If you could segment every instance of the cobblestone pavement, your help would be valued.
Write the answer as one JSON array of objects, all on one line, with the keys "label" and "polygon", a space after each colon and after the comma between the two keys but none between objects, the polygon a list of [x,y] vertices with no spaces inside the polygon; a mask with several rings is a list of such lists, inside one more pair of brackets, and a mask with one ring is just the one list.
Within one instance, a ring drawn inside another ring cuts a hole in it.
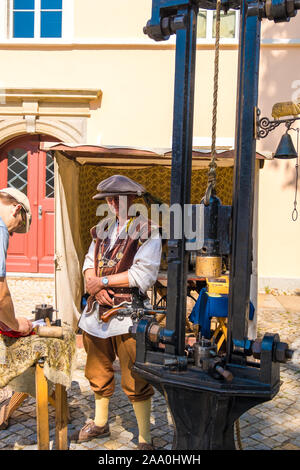
[{"label": "cobblestone pavement", "polygon": [[[297,353],[293,361],[281,366],[281,375],[282,385],[278,394],[273,400],[251,409],[240,418],[240,429],[242,448],[246,450],[300,450],[300,367],[299,354]],[[130,450],[136,448],[138,435],[136,420],[131,406],[120,387],[120,374],[118,362],[115,362],[116,390],[110,404],[109,420],[111,436],[81,444],[70,444],[69,450]],[[299,344],[300,318],[300,296],[261,294],[259,298],[258,336],[262,336],[266,331],[279,333],[280,339],[295,347]],[[0,450],[28,450],[37,449],[36,441],[35,402],[34,398],[29,398],[14,414],[7,429],[0,431]],[[84,376],[85,353],[83,349],[78,349],[78,363],[68,395],[68,400],[70,412],[69,433],[81,427],[87,419],[93,418],[94,404],[93,395]],[[36,303],[53,303],[53,280],[26,279],[22,280],[10,279],[8,281],[18,314],[30,315]],[[157,391],[154,396],[152,405],[151,424],[154,443],[159,449],[172,449],[173,425],[163,397]],[[54,410],[50,405],[49,410],[50,438],[52,447],[55,433]]]}]

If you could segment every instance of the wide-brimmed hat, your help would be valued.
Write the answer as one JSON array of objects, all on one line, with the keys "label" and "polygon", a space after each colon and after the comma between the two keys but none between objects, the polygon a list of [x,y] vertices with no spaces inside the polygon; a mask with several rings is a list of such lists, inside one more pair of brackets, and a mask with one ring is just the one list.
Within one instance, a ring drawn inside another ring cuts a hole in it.
[{"label": "wide-brimmed hat", "polygon": [[106,197],[112,197],[120,195],[133,195],[140,196],[146,192],[145,188],[143,186],[127,177],[122,175],[114,175],[102,181],[101,181],[97,187],[98,194],[92,197],[97,200],[102,199]]},{"label": "wide-brimmed hat", "polygon": [[14,231],[17,233],[27,233],[29,230],[32,218],[31,210],[29,200],[26,195],[17,189],[13,188],[5,188],[0,190],[0,193],[4,193],[9,195],[15,199],[17,203],[21,205],[25,212],[26,219],[24,225],[23,225],[16,230]]}]

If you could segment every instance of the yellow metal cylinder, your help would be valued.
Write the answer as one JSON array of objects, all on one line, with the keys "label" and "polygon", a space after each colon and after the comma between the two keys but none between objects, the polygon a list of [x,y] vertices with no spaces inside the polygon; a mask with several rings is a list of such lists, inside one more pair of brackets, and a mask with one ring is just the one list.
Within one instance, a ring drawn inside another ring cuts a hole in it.
[{"label": "yellow metal cylinder", "polygon": [[210,278],[211,277],[217,277],[221,276],[222,272],[222,259],[221,257],[207,256],[203,256],[197,255],[196,260],[196,264],[195,273],[197,276]]}]

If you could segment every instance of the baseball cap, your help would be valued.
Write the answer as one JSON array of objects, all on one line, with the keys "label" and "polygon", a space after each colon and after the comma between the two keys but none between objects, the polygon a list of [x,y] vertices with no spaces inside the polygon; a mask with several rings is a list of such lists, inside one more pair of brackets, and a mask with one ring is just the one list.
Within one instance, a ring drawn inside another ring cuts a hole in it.
[{"label": "baseball cap", "polygon": [[14,232],[19,233],[27,233],[29,230],[32,219],[32,217],[30,205],[28,197],[23,193],[17,189],[13,188],[9,187],[11,188],[5,188],[0,190],[0,193],[4,193],[9,195],[15,199],[17,203],[19,203],[23,208],[25,212],[26,220],[25,219],[25,224],[20,227]]}]

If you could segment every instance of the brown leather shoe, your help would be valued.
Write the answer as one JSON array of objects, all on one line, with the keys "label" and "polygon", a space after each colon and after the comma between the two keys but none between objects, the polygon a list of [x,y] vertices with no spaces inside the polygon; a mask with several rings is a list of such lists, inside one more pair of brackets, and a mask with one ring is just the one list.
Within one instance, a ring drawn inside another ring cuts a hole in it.
[{"label": "brown leather shoe", "polygon": [[70,437],[70,441],[79,443],[86,442],[93,439],[106,437],[110,435],[110,432],[108,423],[106,423],[106,425],[100,427],[95,425],[94,421],[90,420],[78,431],[77,431]]},{"label": "brown leather shoe", "polygon": [[138,443],[137,450],[155,450],[155,448],[153,444],[153,440],[151,443],[152,444],[146,443]]}]

